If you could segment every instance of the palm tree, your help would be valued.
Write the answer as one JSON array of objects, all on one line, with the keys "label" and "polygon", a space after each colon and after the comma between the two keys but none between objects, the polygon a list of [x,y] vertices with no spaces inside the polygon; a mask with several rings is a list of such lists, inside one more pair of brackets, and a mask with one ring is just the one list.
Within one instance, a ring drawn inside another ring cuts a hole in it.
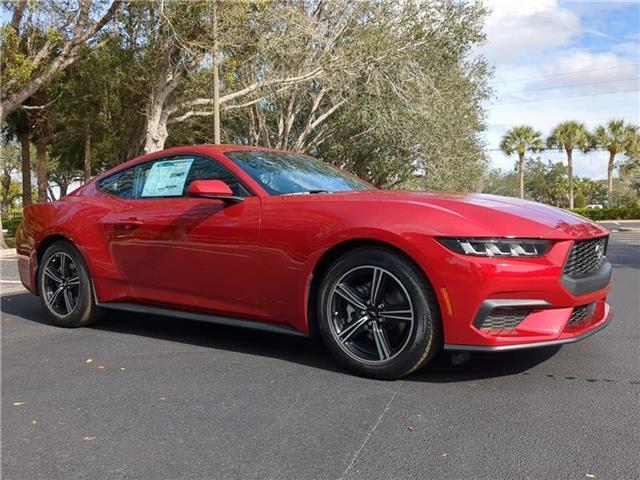
[{"label": "palm tree", "polygon": [[606,125],[597,127],[594,132],[592,142],[593,146],[605,149],[609,152],[608,171],[608,206],[612,206],[613,182],[613,173],[615,158],[617,154],[627,151],[631,148],[637,133],[638,127],[629,123],[625,124],[623,119],[615,119],[609,121]]},{"label": "palm tree", "polygon": [[542,133],[527,125],[520,125],[512,128],[504,135],[500,144],[500,149],[508,155],[517,152],[519,159],[519,170],[520,198],[524,198],[524,162],[526,150],[530,150],[536,152],[544,149],[544,143],[542,139]]},{"label": "palm tree", "polygon": [[574,204],[573,164],[572,157],[573,148],[577,147],[585,153],[589,150],[590,144],[590,136],[588,131],[584,124],[576,121],[566,121],[557,125],[552,131],[547,140],[547,148],[564,149],[567,155],[568,167],[569,201],[569,208],[573,210]]}]

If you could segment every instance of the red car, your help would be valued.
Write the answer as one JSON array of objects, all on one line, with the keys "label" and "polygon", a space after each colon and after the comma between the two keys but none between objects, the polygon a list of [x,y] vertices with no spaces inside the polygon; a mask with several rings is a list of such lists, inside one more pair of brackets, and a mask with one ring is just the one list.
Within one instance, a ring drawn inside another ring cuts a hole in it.
[{"label": "red car", "polygon": [[573,342],[602,329],[611,317],[607,302],[612,268],[606,258],[608,232],[597,224],[563,210],[528,201],[478,194],[458,194],[378,190],[360,179],[306,156],[264,148],[228,145],[173,148],[131,160],[95,178],[60,201],[28,206],[17,234],[19,272],[25,287],[42,298],[42,304],[56,324],[67,327],[85,326],[106,308],[166,315],[303,335],[319,334],[338,360],[358,374],[391,380],[420,368],[443,348],[480,351],[508,350]]}]

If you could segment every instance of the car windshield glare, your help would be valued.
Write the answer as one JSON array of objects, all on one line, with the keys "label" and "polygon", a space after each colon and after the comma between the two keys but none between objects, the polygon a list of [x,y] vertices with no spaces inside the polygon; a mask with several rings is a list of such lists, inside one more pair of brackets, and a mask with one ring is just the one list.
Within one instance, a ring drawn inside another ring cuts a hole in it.
[{"label": "car windshield glare", "polygon": [[326,163],[310,157],[297,154],[280,152],[254,151],[239,151],[225,152],[226,156],[234,162],[257,182],[271,195],[280,195],[314,193],[329,193],[339,191],[362,190],[370,190],[374,187],[361,180]]}]

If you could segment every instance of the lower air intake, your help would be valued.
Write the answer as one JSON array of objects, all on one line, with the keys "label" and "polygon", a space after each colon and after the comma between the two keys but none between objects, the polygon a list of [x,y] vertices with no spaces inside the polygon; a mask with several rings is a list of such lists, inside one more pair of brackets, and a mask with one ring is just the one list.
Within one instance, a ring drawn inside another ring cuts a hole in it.
[{"label": "lower air intake", "polygon": [[580,306],[574,308],[569,319],[569,325],[574,325],[583,321],[591,317],[595,313],[596,307],[596,302]]},{"label": "lower air intake", "polygon": [[522,307],[497,307],[491,311],[489,315],[483,320],[480,326],[480,330],[499,331],[506,331],[515,329],[525,318],[531,311],[530,309]]}]

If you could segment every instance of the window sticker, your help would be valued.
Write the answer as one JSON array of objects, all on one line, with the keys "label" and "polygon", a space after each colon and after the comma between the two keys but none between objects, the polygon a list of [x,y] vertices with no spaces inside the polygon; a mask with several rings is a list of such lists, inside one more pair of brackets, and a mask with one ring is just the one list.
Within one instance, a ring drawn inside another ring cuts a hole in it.
[{"label": "window sticker", "polygon": [[193,159],[181,159],[177,160],[172,160],[160,161],[153,164],[147,175],[142,192],[141,197],[157,197],[180,196],[183,194],[184,187]]}]

